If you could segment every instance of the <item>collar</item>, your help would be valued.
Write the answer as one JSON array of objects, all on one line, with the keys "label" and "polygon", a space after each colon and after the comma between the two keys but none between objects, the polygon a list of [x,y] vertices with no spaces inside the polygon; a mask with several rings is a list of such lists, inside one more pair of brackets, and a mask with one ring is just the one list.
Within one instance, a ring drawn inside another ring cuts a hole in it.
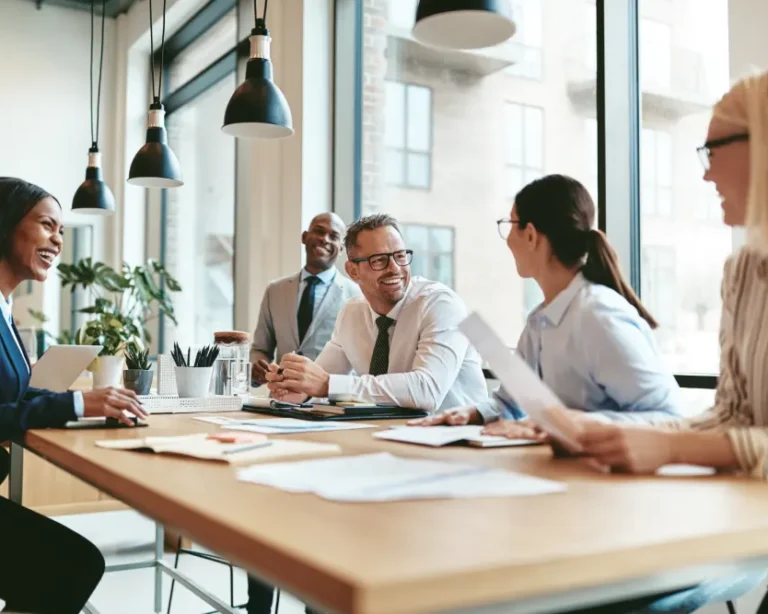
[{"label": "collar", "polygon": [[[334,265],[327,270],[317,274],[316,277],[325,285],[332,283],[335,278],[337,270]],[[313,275],[307,271],[306,268],[302,268],[300,276],[300,282],[304,282],[306,278]]]},{"label": "collar", "polygon": [[[406,289],[403,298],[385,315],[396,322],[408,299],[409,292],[413,286],[412,279],[411,281]],[[375,312],[369,303],[369,311],[371,315],[373,323],[375,324],[379,314]]]},{"label": "collar", "polygon": [[6,322],[10,321],[11,317],[11,312],[13,301],[12,297],[6,298],[0,293],[0,313]]},{"label": "collar", "polygon": [[531,313],[531,318],[538,317],[547,319],[554,326],[558,326],[568,308],[582,288],[589,284],[580,271],[572,280],[567,287],[563,290],[547,305],[540,307]]}]

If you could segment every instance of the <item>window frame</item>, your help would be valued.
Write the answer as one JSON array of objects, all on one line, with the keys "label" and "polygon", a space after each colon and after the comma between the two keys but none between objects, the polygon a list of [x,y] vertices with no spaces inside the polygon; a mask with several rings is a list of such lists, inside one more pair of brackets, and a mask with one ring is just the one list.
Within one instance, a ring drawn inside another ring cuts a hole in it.
[{"label": "window frame", "polygon": [[[405,237],[408,228],[423,228],[427,230],[427,238],[428,246],[427,255],[430,259],[436,256],[450,254],[451,260],[451,282],[448,286],[455,291],[456,275],[456,228],[453,226],[437,224],[414,222],[403,222],[400,225]],[[451,237],[451,248],[450,252],[436,252],[431,249],[432,245],[431,234],[432,230],[446,230],[450,231]],[[416,250],[410,245],[408,245],[406,240],[407,248]],[[434,276],[430,275],[430,279],[437,281]],[[429,268],[431,273],[431,265]],[[414,257],[417,257],[415,252]]]},{"label": "window frame", "polygon": [[[385,79],[385,82],[399,85],[403,87],[404,104],[403,121],[403,149],[385,145],[385,157],[390,151],[395,151],[403,157],[402,165],[403,181],[398,183],[389,181],[386,177],[385,169],[385,183],[392,187],[411,190],[431,191],[433,179],[434,128],[434,90],[428,86],[408,81],[401,81],[394,79]],[[422,89],[429,92],[428,126],[429,130],[428,147],[427,151],[411,150],[408,145],[409,129],[409,91],[415,88]],[[428,180],[426,186],[409,184],[408,157],[412,154],[428,157]]]},{"label": "window frame", "polygon": [[[522,164],[516,164],[510,163],[505,156],[504,165],[505,171],[511,168],[518,169],[522,172],[523,183],[520,189],[527,184],[525,177],[528,171],[532,171],[536,172],[543,177],[546,158],[546,115],[544,107],[537,105],[527,104],[511,100],[504,100],[504,106],[505,110],[510,106],[515,106],[520,108],[521,114],[521,138]],[[526,165],[526,121],[525,114],[527,109],[535,109],[541,112],[541,143],[540,141],[542,168],[538,168]],[[514,200],[515,194],[508,194],[507,198],[510,202]],[[508,128],[505,124],[504,128],[506,132]]]}]

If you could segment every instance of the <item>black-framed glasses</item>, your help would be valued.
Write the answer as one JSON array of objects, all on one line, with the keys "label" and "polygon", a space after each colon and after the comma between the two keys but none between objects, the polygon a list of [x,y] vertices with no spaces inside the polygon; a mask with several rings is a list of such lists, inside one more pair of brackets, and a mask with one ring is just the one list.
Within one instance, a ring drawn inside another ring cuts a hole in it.
[{"label": "black-framed glasses", "polygon": [[749,133],[740,133],[706,142],[701,146],[696,149],[705,172],[710,170],[710,161],[712,150],[735,142],[749,141]]},{"label": "black-framed glasses", "polygon": [[367,261],[372,270],[377,271],[386,269],[389,265],[390,258],[392,258],[398,266],[403,267],[410,265],[413,258],[413,251],[409,249],[394,252],[373,254],[364,258],[351,259],[351,262],[358,264]]},{"label": "black-framed glasses", "polygon": [[509,218],[504,218],[496,221],[499,234],[502,239],[506,241],[512,229],[515,224],[520,224],[520,220],[513,220]]}]

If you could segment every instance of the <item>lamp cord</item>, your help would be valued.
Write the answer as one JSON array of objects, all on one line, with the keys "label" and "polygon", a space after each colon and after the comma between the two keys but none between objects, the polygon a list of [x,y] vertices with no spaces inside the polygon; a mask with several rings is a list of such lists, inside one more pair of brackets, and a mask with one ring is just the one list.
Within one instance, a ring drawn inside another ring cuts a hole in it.
[{"label": "lamp cord", "polygon": [[161,47],[160,72],[159,79],[158,92],[158,96],[162,96],[162,82],[164,70],[164,44],[166,24],[166,6],[167,0],[163,0],[163,13],[162,24]]},{"label": "lamp cord", "polygon": [[99,67],[98,83],[97,88],[97,98],[95,116],[95,130],[94,126],[93,82],[94,77],[93,72],[94,41],[95,39],[94,27],[95,17],[95,0],[91,0],[91,22],[90,55],[90,122],[92,146],[93,149],[98,149],[98,140],[100,124],[100,104],[103,68],[105,30],[106,0],[102,0],[102,12],[101,35]]},{"label": "lamp cord", "polygon": [[153,32],[152,0],[149,0],[150,39],[150,51],[151,73],[152,91],[153,103],[159,103],[162,92],[162,83],[164,68],[164,45],[166,25],[166,12],[167,0],[163,0],[162,28],[160,58],[160,73],[158,79],[158,83],[157,92],[155,89],[155,56]]}]

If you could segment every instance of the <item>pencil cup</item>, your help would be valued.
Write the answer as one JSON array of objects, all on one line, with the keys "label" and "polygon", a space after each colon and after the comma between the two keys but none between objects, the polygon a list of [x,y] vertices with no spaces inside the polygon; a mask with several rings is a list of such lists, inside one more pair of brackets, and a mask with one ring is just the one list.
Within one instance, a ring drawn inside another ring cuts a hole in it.
[{"label": "pencil cup", "polygon": [[213,371],[213,367],[181,367],[175,366],[175,373],[178,395],[181,398],[202,398],[208,395],[211,377]]}]

